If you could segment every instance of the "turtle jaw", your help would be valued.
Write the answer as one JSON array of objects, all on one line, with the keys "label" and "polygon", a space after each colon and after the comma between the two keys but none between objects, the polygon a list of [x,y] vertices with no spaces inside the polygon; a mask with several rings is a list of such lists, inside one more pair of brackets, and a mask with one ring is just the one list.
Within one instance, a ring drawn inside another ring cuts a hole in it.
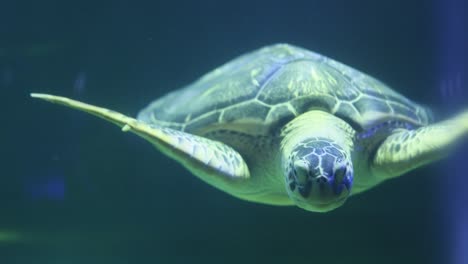
[{"label": "turtle jaw", "polygon": [[338,194],[334,192],[335,187],[333,183],[321,183],[312,186],[310,193],[306,196],[299,192],[299,195],[295,194],[291,195],[290,196],[296,205],[301,208],[308,211],[317,212],[327,212],[335,209],[343,205],[349,196],[351,189],[348,189],[347,185],[343,184],[340,185],[342,191]]},{"label": "turtle jaw", "polygon": [[320,177],[315,177],[316,181],[308,180],[306,184],[299,184],[291,180],[288,185],[288,194],[297,206],[308,211],[317,212],[327,212],[337,208],[344,204],[348,197],[350,196],[351,192],[352,181],[350,177],[346,177],[339,183],[336,177],[328,178],[324,176],[318,176]]}]

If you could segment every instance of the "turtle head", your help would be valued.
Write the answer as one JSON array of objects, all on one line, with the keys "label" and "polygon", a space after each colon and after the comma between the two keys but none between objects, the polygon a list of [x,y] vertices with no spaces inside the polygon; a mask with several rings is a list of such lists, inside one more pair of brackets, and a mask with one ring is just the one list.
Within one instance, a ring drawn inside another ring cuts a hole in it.
[{"label": "turtle head", "polygon": [[342,205],[350,194],[353,181],[353,167],[349,154],[339,145],[327,138],[313,138],[298,143],[292,150],[288,158],[283,161],[287,192],[289,196],[297,206],[309,211],[320,212],[324,212],[332,210]]}]

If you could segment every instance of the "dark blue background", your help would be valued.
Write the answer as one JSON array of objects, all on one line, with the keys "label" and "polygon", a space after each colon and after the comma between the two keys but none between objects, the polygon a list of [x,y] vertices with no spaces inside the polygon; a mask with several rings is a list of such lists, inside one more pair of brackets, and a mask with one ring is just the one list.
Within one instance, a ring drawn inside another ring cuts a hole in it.
[{"label": "dark blue background", "polygon": [[442,163],[429,165],[351,199],[342,208],[327,214],[314,214],[292,207],[273,207],[240,201],[208,186],[141,140],[93,117],[53,105],[30,99],[28,92],[44,92],[72,97],[133,115],[153,99],[191,82],[201,75],[242,53],[273,43],[285,42],[301,46],[331,57],[379,78],[410,98],[440,110],[444,108],[440,90],[440,20],[437,2],[427,1],[119,1],[5,1],[0,4],[0,90],[2,101],[0,200],[0,231],[18,232],[18,240],[0,242],[0,263],[250,263],[444,263],[443,204],[438,186]]}]

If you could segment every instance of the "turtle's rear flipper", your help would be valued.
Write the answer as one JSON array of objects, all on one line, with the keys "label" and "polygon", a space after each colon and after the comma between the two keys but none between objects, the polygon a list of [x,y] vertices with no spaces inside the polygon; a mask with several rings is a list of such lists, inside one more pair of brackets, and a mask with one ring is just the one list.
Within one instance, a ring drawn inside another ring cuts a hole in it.
[{"label": "turtle's rear flipper", "polygon": [[400,130],[391,135],[381,144],[376,153],[373,160],[373,168],[375,173],[384,177],[389,178],[398,176],[406,172],[443,157],[448,154],[453,147],[464,138],[468,138],[468,110],[450,119],[414,130]]},{"label": "turtle's rear flipper", "polygon": [[73,100],[68,98],[52,95],[31,93],[31,97],[42,99],[53,103],[60,104],[83,111],[104,119],[117,125],[124,131],[130,131],[145,139],[153,144],[161,151],[165,154],[181,163],[194,174],[210,184],[229,192],[229,186],[240,180],[249,178],[249,170],[241,155],[230,147],[220,142],[216,141],[168,128],[148,124],[114,111]]}]

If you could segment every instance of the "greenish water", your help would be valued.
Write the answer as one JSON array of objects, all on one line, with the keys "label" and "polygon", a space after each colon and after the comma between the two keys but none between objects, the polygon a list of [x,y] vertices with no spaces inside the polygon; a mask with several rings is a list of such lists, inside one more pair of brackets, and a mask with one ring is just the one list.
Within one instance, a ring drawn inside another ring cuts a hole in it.
[{"label": "greenish water", "polygon": [[432,6],[425,1],[363,1],[358,4],[341,1],[312,2],[254,1],[219,2],[215,1],[170,3],[162,2],[132,3],[120,0],[108,4],[85,1],[70,3],[55,1],[23,3],[5,3],[0,12],[0,83],[4,116],[2,124],[2,172],[0,176],[0,263],[295,263],[442,263],[441,221],[442,215],[437,186],[442,163],[430,165],[350,199],[342,208],[326,214],[314,214],[292,207],[273,207],[240,201],[206,185],[141,140],[95,118],[64,108],[32,100],[27,96],[31,92],[45,92],[68,96],[134,115],[151,100],[192,81],[204,73],[240,54],[271,43],[289,42],[329,56],[377,77],[412,99],[431,106],[440,104],[437,93]]}]

